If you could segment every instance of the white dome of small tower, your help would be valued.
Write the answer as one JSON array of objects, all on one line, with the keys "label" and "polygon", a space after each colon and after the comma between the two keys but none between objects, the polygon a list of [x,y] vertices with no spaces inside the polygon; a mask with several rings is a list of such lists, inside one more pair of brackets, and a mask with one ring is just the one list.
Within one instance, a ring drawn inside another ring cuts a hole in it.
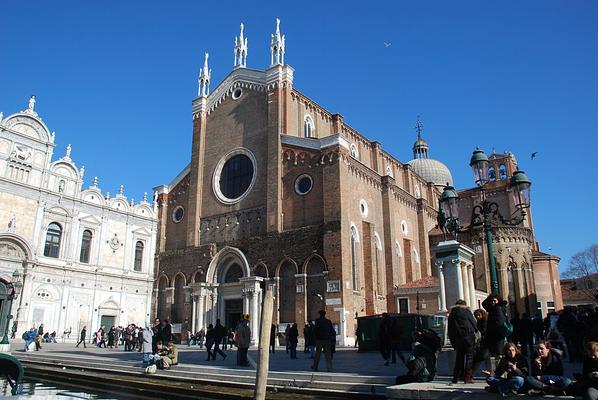
[{"label": "white dome of small tower", "polygon": [[423,125],[418,117],[416,124],[417,139],[413,146],[413,153],[414,159],[408,162],[414,171],[428,182],[432,182],[436,186],[442,188],[447,185],[453,185],[452,175],[448,167],[441,162],[430,158],[428,154],[429,148],[428,144],[421,136],[423,129]]}]

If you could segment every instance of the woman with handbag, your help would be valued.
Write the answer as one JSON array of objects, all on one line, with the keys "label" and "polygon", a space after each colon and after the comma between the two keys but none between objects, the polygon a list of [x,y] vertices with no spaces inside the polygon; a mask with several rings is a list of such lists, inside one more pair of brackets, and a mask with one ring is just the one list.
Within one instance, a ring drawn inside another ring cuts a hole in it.
[{"label": "woman with handbag", "polygon": [[476,343],[476,332],[478,336],[477,323],[472,313],[463,300],[458,300],[453,308],[452,308],[448,318],[448,335],[451,343],[456,351],[452,382],[456,383],[463,374],[465,383],[473,383],[473,356]]}]

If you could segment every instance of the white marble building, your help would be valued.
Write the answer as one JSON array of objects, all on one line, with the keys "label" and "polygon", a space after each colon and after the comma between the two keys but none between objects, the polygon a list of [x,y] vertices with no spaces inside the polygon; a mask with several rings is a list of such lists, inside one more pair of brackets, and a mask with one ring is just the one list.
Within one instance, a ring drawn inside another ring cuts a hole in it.
[{"label": "white marble building", "polygon": [[0,112],[0,277],[12,282],[15,269],[21,274],[22,289],[20,295],[13,303],[12,313],[18,322],[18,336],[26,328],[43,323],[46,331],[56,331],[59,336],[66,330],[72,329],[71,338],[76,338],[80,329],[86,324],[90,333],[102,325],[124,325],[128,323],[147,323],[150,317],[157,222],[154,207],[145,198],[136,204],[126,198],[122,186],[118,194],[113,197],[102,193],[95,177],[91,186],[83,188],[84,166],[78,168],[72,158],[70,144],[62,157],[52,162],[55,138],[35,110],[35,96],[31,97],[27,109],[4,118]]}]

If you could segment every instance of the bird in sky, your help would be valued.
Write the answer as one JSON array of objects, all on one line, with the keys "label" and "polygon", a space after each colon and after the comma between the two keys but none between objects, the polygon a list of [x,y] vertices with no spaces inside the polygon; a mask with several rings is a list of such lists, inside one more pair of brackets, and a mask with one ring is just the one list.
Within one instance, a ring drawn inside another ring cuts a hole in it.
[{"label": "bird in sky", "polygon": [[535,153],[534,151],[531,155],[531,160],[534,160],[537,154],[538,154],[537,150]]},{"label": "bird in sky", "polygon": [[388,42],[384,42],[384,46],[387,48],[391,46],[392,43]]}]

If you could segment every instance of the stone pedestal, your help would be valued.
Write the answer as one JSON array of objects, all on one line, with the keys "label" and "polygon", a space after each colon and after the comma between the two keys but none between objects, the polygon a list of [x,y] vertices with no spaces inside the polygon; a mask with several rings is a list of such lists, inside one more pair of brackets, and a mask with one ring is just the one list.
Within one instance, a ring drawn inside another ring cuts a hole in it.
[{"label": "stone pedestal", "polygon": [[443,312],[452,307],[456,301],[460,299],[465,301],[471,308],[476,308],[475,297],[475,287],[473,273],[473,257],[475,253],[473,249],[454,240],[447,240],[439,243],[431,249],[435,256],[436,262],[435,264],[438,269],[440,302],[440,311]]}]

